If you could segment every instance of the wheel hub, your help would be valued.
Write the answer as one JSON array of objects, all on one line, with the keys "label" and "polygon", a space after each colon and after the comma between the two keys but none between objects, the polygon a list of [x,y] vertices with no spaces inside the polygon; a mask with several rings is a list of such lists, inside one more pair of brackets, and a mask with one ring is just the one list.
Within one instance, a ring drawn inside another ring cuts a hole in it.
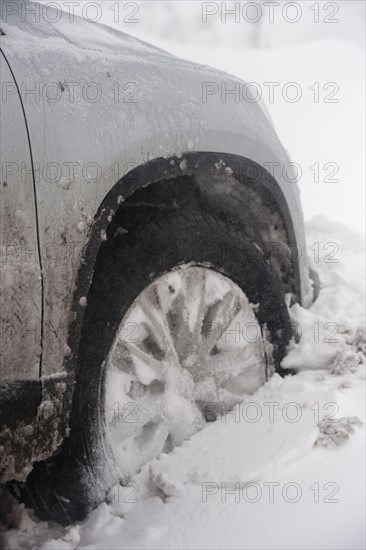
[{"label": "wheel hub", "polygon": [[266,364],[262,336],[252,306],[241,289],[227,277],[207,267],[183,265],[161,276],[140,293],[124,316],[108,358],[105,379],[105,420],[108,437],[116,461],[127,478],[137,472],[145,462],[155,457],[162,451],[169,451],[204,426],[205,422],[230,409],[245,395],[252,394],[266,379]]}]

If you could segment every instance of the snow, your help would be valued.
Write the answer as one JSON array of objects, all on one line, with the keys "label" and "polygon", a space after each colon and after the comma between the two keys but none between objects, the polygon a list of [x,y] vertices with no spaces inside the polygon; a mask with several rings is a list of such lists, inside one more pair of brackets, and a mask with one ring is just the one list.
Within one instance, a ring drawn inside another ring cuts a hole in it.
[{"label": "snow", "polygon": [[[329,226],[337,234],[340,244],[348,243],[348,256],[336,265],[313,261],[324,287],[309,312],[296,305],[290,309],[305,334],[310,324],[343,319],[342,333],[337,333],[338,343],[320,341],[311,345],[306,337],[287,357],[288,366],[303,365],[298,375],[282,378],[276,374],[253,395],[248,397],[231,412],[221,409],[222,415],[168,454],[164,453],[144,467],[126,487],[117,486],[110,492],[108,501],[102,504],[81,524],[64,529],[43,523],[35,523],[27,513],[28,521],[23,520],[23,530],[11,530],[8,535],[8,548],[73,549],[164,548],[364,548],[364,492],[365,482],[364,421],[365,366],[361,360],[361,349],[365,341],[357,327],[364,326],[362,274],[363,270],[363,254],[358,237],[340,225],[325,219],[316,218],[307,224],[307,233],[322,243]],[[344,354],[357,355],[352,368],[344,368],[334,374],[330,370],[335,359],[348,361]],[[354,305],[353,311],[337,311],[341,303]],[[336,288],[338,299],[334,300],[333,293]]]}]

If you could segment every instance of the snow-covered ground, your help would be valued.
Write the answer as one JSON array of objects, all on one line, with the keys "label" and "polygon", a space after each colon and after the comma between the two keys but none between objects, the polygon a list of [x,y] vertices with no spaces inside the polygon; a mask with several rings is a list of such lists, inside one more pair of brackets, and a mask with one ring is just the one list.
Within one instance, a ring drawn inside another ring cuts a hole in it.
[{"label": "snow-covered ground", "polygon": [[[195,48],[173,42],[156,44],[180,56],[219,67],[246,80],[259,83],[264,93],[269,93],[263,82],[279,82],[277,100],[266,103],[282,141],[302,170],[300,185],[306,219],[308,253],[321,281],[320,295],[309,311],[295,305],[291,310],[292,319],[301,329],[302,337],[285,359],[284,366],[300,369],[297,375],[280,378],[277,374],[235,411],[207,426],[168,455],[164,454],[143,468],[127,488],[115,487],[107,502],[102,504],[81,524],[65,528],[36,522],[28,512],[19,513],[21,528],[8,532],[7,547],[47,550],[137,548],[283,548],[352,549],[365,547],[365,403],[364,333],[359,327],[365,327],[364,290],[365,259],[363,238],[359,234],[364,228],[364,81],[362,52],[354,45],[337,39],[296,45],[247,51],[233,48]],[[338,83],[337,103],[314,102],[310,85],[320,82],[320,94],[332,92],[321,87],[328,82]],[[288,82],[298,82],[302,89],[302,98],[296,103],[285,101],[280,92]],[[338,164],[337,182],[326,182],[324,164],[333,162]],[[314,170],[309,168],[318,162],[321,168],[320,181],[314,181]],[[326,420],[327,415],[339,422]]]},{"label": "snow-covered ground", "polygon": [[[80,525],[63,528],[33,521],[26,511],[19,515],[21,528],[8,532],[7,547],[49,550],[143,548],[302,548],[364,548],[365,486],[365,399],[364,334],[357,329],[364,326],[364,248],[362,239],[346,227],[322,217],[316,217],[306,225],[309,242],[320,242],[320,253],[313,263],[323,284],[318,299],[308,311],[296,306],[291,309],[292,320],[300,325],[303,336],[299,344],[294,344],[284,365],[300,367],[298,375],[281,378],[276,374],[254,395],[249,398],[237,409],[207,426],[169,454],[163,454],[143,468],[142,472],[133,477],[128,487],[114,487],[106,503],[102,504]],[[337,263],[327,263],[328,251],[322,251],[322,242],[338,242]]]}]

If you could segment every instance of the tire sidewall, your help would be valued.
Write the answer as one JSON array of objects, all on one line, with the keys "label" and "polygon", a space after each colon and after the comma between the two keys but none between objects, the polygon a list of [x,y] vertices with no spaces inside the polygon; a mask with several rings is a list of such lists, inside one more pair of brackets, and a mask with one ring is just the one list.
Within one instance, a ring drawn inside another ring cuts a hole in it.
[{"label": "tire sidewall", "polygon": [[97,259],[93,278],[88,295],[79,348],[75,391],[71,417],[70,456],[77,457],[81,479],[81,490],[92,507],[105,498],[105,492],[119,479],[120,474],[115,468],[112,451],[108,443],[104,422],[104,382],[106,370],[106,360],[123,317],[139,294],[158,277],[182,264],[198,265],[211,268],[226,276],[239,286],[252,304],[257,304],[256,317],[262,329],[266,326],[274,347],[273,353],[275,366],[279,366],[289,340],[288,330],[289,318],[281,288],[258,246],[235,228],[211,217],[196,214],[189,216],[171,216],[139,228],[132,233],[110,238],[101,246]]}]

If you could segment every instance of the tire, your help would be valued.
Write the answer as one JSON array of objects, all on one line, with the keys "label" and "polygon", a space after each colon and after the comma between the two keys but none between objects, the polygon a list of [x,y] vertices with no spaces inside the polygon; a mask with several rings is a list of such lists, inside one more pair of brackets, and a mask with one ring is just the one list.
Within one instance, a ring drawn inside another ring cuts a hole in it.
[{"label": "tire", "polygon": [[105,362],[122,319],[138,295],[156,278],[182,264],[208,265],[228,278],[241,288],[252,304],[258,304],[256,315],[262,329],[265,324],[273,349],[274,368],[279,369],[289,340],[289,317],[282,290],[259,248],[236,228],[220,220],[198,213],[188,215],[173,215],[154,221],[127,234],[111,236],[101,246],[96,263],[92,283],[88,294],[78,356],[78,368],[70,424],[70,437],[65,441],[62,454],[36,466],[28,477],[25,494],[27,503],[33,507],[41,519],[52,519],[64,524],[83,519],[87,512],[105,499],[106,492],[118,480],[112,454],[105,436],[103,415],[104,405],[103,379]]}]

